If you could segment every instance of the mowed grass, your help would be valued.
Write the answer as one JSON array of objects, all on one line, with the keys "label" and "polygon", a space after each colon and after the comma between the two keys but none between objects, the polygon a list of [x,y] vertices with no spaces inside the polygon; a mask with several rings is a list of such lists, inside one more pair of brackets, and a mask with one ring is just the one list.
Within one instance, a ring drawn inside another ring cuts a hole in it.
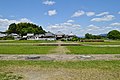
[{"label": "mowed grass", "polygon": [[92,68],[90,69],[94,68],[99,69],[111,70],[114,69],[112,70],[116,69],[120,69],[120,61],[119,60],[115,60],[107,61],[104,60],[100,61],[102,60],[98,61],[100,60],[92,61],[31,61],[33,60],[29,61],[21,61],[23,60],[19,61],[9,60],[10,61],[2,60],[0,62],[0,66],[1,68],[4,67],[16,66],[17,68],[17,66],[22,67],[23,65],[23,67],[27,66],[31,66],[41,68],[60,68],[75,69],[85,69]]},{"label": "mowed grass", "polygon": [[109,40],[106,41],[105,39],[105,42],[80,42],[80,44],[84,44],[95,45],[120,45],[120,40],[113,40],[107,41]]},{"label": "mowed grass", "polygon": [[[0,61],[1,65],[0,63],[0,71],[2,72],[7,71],[8,73],[8,71],[12,72],[23,73],[20,75],[24,76],[24,74],[28,74],[33,72],[35,74],[30,75],[31,78],[31,76],[35,77],[34,76],[39,74],[42,75],[42,78],[39,79],[41,79],[45,77],[48,77],[47,80],[120,80],[120,61],[65,61],[67,62],[63,61],[64,62],[60,61]],[[41,76],[37,76],[35,78],[39,77]]]},{"label": "mowed grass", "polygon": [[57,41],[53,41],[41,40],[0,40],[0,43],[53,43]]},{"label": "mowed grass", "polygon": [[0,54],[48,54],[50,50],[54,49],[56,47],[54,46],[26,46],[22,45],[10,46],[11,45],[6,46],[2,45],[4,46],[0,46]]},{"label": "mowed grass", "polygon": [[94,47],[90,46],[69,46],[67,47],[70,52],[66,54],[120,54],[120,47],[96,47],[92,46]]}]

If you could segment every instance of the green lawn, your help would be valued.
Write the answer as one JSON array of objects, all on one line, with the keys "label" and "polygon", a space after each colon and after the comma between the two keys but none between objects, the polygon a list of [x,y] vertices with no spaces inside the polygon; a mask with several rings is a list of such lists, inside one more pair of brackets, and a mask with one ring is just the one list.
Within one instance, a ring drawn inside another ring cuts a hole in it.
[{"label": "green lawn", "polygon": [[67,47],[69,51],[70,50],[71,51],[67,54],[120,54],[120,47],[99,47],[85,46],[69,46]]},{"label": "green lawn", "polygon": [[60,68],[75,69],[84,69],[93,68],[100,69],[113,70],[111,69],[115,70],[113,69],[119,69],[120,71],[120,61],[119,60],[103,61],[105,60],[101,61],[12,61],[14,60],[7,61],[3,60],[1,61],[0,62],[0,67],[2,68],[3,67],[18,66],[22,67],[23,65],[23,67],[27,66],[31,66],[41,68]]},{"label": "green lawn", "polygon": [[7,46],[3,45],[4,46],[0,46],[0,54],[48,54],[50,50],[54,49],[56,47],[54,46],[22,46],[24,45],[18,46],[19,45],[15,46],[9,46],[11,45]]},{"label": "green lawn", "polygon": [[80,42],[80,44],[84,44],[95,45],[120,45],[120,40],[111,40],[111,41],[99,42]]},{"label": "green lawn", "polygon": [[39,40],[0,40],[0,43],[52,43],[57,41],[51,41]]},{"label": "green lawn", "polygon": [[[73,61],[75,62],[71,61],[66,61],[68,62],[62,61],[64,62],[60,61],[0,61],[1,65],[0,63],[0,71],[3,72],[8,71],[6,72],[20,73],[18,72],[22,73],[22,75],[23,77],[25,72],[25,74],[30,72],[31,74],[32,70],[34,74],[32,74],[32,75],[36,74],[37,76],[39,73],[42,74],[43,77],[48,75],[52,75],[53,76],[47,79],[48,80],[120,80],[120,61]],[[4,74],[0,74],[0,76],[2,75]],[[4,77],[3,75],[2,78]],[[8,78],[7,80],[9,80]],[[16,78],[15,80],[17,80]]]}]

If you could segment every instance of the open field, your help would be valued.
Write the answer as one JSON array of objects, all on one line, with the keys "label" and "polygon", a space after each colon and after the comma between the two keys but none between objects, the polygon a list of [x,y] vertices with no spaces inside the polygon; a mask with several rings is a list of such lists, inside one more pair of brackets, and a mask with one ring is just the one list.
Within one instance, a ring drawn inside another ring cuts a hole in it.
[{"label": "open field", "polygon": [[[30,45],[26,44],[28,45],[0,45],[0,54],[50,54],[48,53],[52,54],[55,53],[60,54],[58,53],[63,54],[120,54],[120,49],[119,45],[118,47],[107,47],[109,46],[102,47],[88,46],[72,46],[62,47],[61,45],[60,49],[56,47],[60,47],[58,46],[42,46]],[[57,53],[56,51],[57,48]],[[63,49],[64,48],[66,49]],[[62,51],[63,50],[65,51]]]},{"label": "open field", "polygon": [[[120,61],[73,61],[66,61],[68,62],[62,61],[64,62],[60,61],[0,61],[0,72],[4,73],[5,72],[9,73],[10,71],[13,74],[20,75],[22,75],[18,77],[24,78],[23,80],[55,80],[120,80]],[[1,76],[1,79],[5,77],[3,76]],[[14,79],[17,80],[19,79]],[[20,78],[19,80],[21,80]]]},{"label": "open field", "polygon": [[[120,51],[120,47],[105,47],[85,46],[40,46],[35,44],[40,44],[38,43],[25,43],[23,42],[22,44],[18,42],[15,43],[0,43],[0,54],[3,56],[0,56],[0,58],[4,58],[6,59],[1,59],[0,62],[0,79],[3,80],[47,80],[120,80],[120,60],[119,62],[120,55],[119,57]],[[13,56],[11,55],[6,55],[7,56],[11,57],[13,59],[9,59],[4,57],[5,55],[5,54],[13,54]],[[38,58],[36,59],[32,59],[31,60],[31,56],[33,56],[32,58]],[[58,44],[62,44],[62,42],[57,42]],[[17,55],[15,54],[19,54],[21,56],[20,57]],[[83,55],[77,55],[79,54],[85,54]],[[94,54],[89,56],[88,54]],[[76,55],[71,55],[72,54],[78,54]],[[28,55],[26,58],[26,54]],[[66,54],[70,54],[70,55],[66,55]],[[31,54],[32,54],[34,55],[30,55]],[[50,55],[45,55],[48,54]],[[109,55],[104,55],[107,54]],[[116,55],[111,55],[114,54]],[[16,60],[19,59],[21,60]]]},{"label": "open field", "polygon": [[51,41],[39,40],[0,40],[0,43],[52,43],[57,41]]},{"label": "open field", "polygon": [[70,52],[66,54],[120,54],[120,47],[99,47],[85,46],[70,46],[68,47],[67,47]]},{"label": "open field", "polygon": [[56,47],[54,46],[29,46],[21,45],[17,46],[19,45],[15,46],[9,46],[11,45],[7,46],[2,45],[1,47],[0,45],[0,54],[48,54],[50,50],[54,49]]},{"label": "open field", "polygon": [[84,44],[93,45],[120,45],[120,40],[113,40],[107,41],[109,40],[106,41],[105,39],[105,42],[80,42],[80,44]]}]

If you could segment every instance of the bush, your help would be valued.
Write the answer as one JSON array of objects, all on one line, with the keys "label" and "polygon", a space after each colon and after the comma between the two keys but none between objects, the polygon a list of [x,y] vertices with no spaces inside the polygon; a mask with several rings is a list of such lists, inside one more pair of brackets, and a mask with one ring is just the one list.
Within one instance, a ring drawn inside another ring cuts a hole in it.
[{"label": "bush", "polygon": [[6,36],[1,39],[3,40],[14,40],[14,37],[12,36]]},{"label": "bush", "polygon": [[61,41],[67,41],[65,39],[61,39]]},{"label": "bush", "polygon": [[91,39],[87,40],[81,40],[81,42],[104,42],[104,40],[94,39]]}]

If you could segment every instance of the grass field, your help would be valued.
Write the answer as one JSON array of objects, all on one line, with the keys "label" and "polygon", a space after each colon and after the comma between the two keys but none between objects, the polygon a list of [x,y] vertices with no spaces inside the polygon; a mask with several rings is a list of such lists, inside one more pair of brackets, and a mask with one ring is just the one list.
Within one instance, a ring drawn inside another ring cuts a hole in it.
[{"label": "grass field", "polygon": [[84,44],[95,45],[120,45],[120,40],[111,40],[111,41],[99,42],[80,42],[80,44]]},{"label": "grass field", "polygon": [[14,66],[18,67],[17,66],[21,67],[30,66],[41,68],[59,68],[74,69],[86,69],[91,68],[92,69],[93,68],[98,69],[111,70],[120,69],[120,61],[119,60],[103,61],[105,60],[101,61],[16,61],[12,60],[8,61],[7,61],[4,60],[0,61],[0,68],[3,69],[1,68]]},{"label": "grass field", "polygon": [[[45,80],[120,80],[120,61],[116,60],[107,61],[101,60],[103,61],[22,61],[8,60],[10,61],[1,60],[0,63],[0,80],[42,80],[40,79]],[[44,43],[44,42],[45,41],[38,42],[40,41],[14,41],[9,42],[5,41],[7,42],[0,42],[0,54],[46,54],[50,53],[51,49],[53,51],[57,47],[53,46],[39,46],[31,45],[33,44]],[[67,48],[69,51],[70,52],[66,54],[120,54],[120,47],[103,47],[85,46],[67,46]],[[119,41],[113,41],[111,42],[85,42],[85,44],[96,45],[119,45],[120,43]],[[17,43],[21,45],[9,45],[8,45],[8,43],[12,43],[15,44]],[[22,45],[19,43],[24,43]],[[31,43],[30,44],[26,44],[29,43]],[[45,42],[46,43],[47,43],[46,41]],[[4,44],[5,43],[7,44]]]},{"label": "grass field", "polygon": [[[36,79],[53,80],[120,80],[120,61],[73,61],[75,62],[71,61],[64,62],[58,61],[0,61],[0,70],[1,72],[5,72],[20,73],[22,76],[32,78],[30,79],[26,79],[29,80]],[[3,75],[2,77],[4,77]],[[15,80],[17,80],[16,78]]]},{"label": "grass field", "polygon": [[4,46],[0,46],[0,54],[48,54],[50,50],[54,49],[56,47],[54,46],[22,46],[24,45],[17,46],[19,45],[15,46],[12,46],[8,45],[10,46],[6,46],[2,45]]},{"label": "grass field", "polygon": [[0,40],[0,43],[52,43],[57,41],[51,41],[39,40]]},{"label": "grass field", "polygon": [[120,47],[98,47],[84,46],[71,46],[67,47],[68,49],[69,50],[71,51],[67,54],[120,54]]},{"label": "grass field", "polygon": [[[0,54],[46,54],[50,53],[51,49],[52,51],[57,47],[53,46],[37,46],[23,45],[1,45],[0,48]],[[90,46],[68,46],[67,48],[69,51],[70,52],[66,54],[120,54],[120,47],[96,47],[92,46],[94,47]]]}]

